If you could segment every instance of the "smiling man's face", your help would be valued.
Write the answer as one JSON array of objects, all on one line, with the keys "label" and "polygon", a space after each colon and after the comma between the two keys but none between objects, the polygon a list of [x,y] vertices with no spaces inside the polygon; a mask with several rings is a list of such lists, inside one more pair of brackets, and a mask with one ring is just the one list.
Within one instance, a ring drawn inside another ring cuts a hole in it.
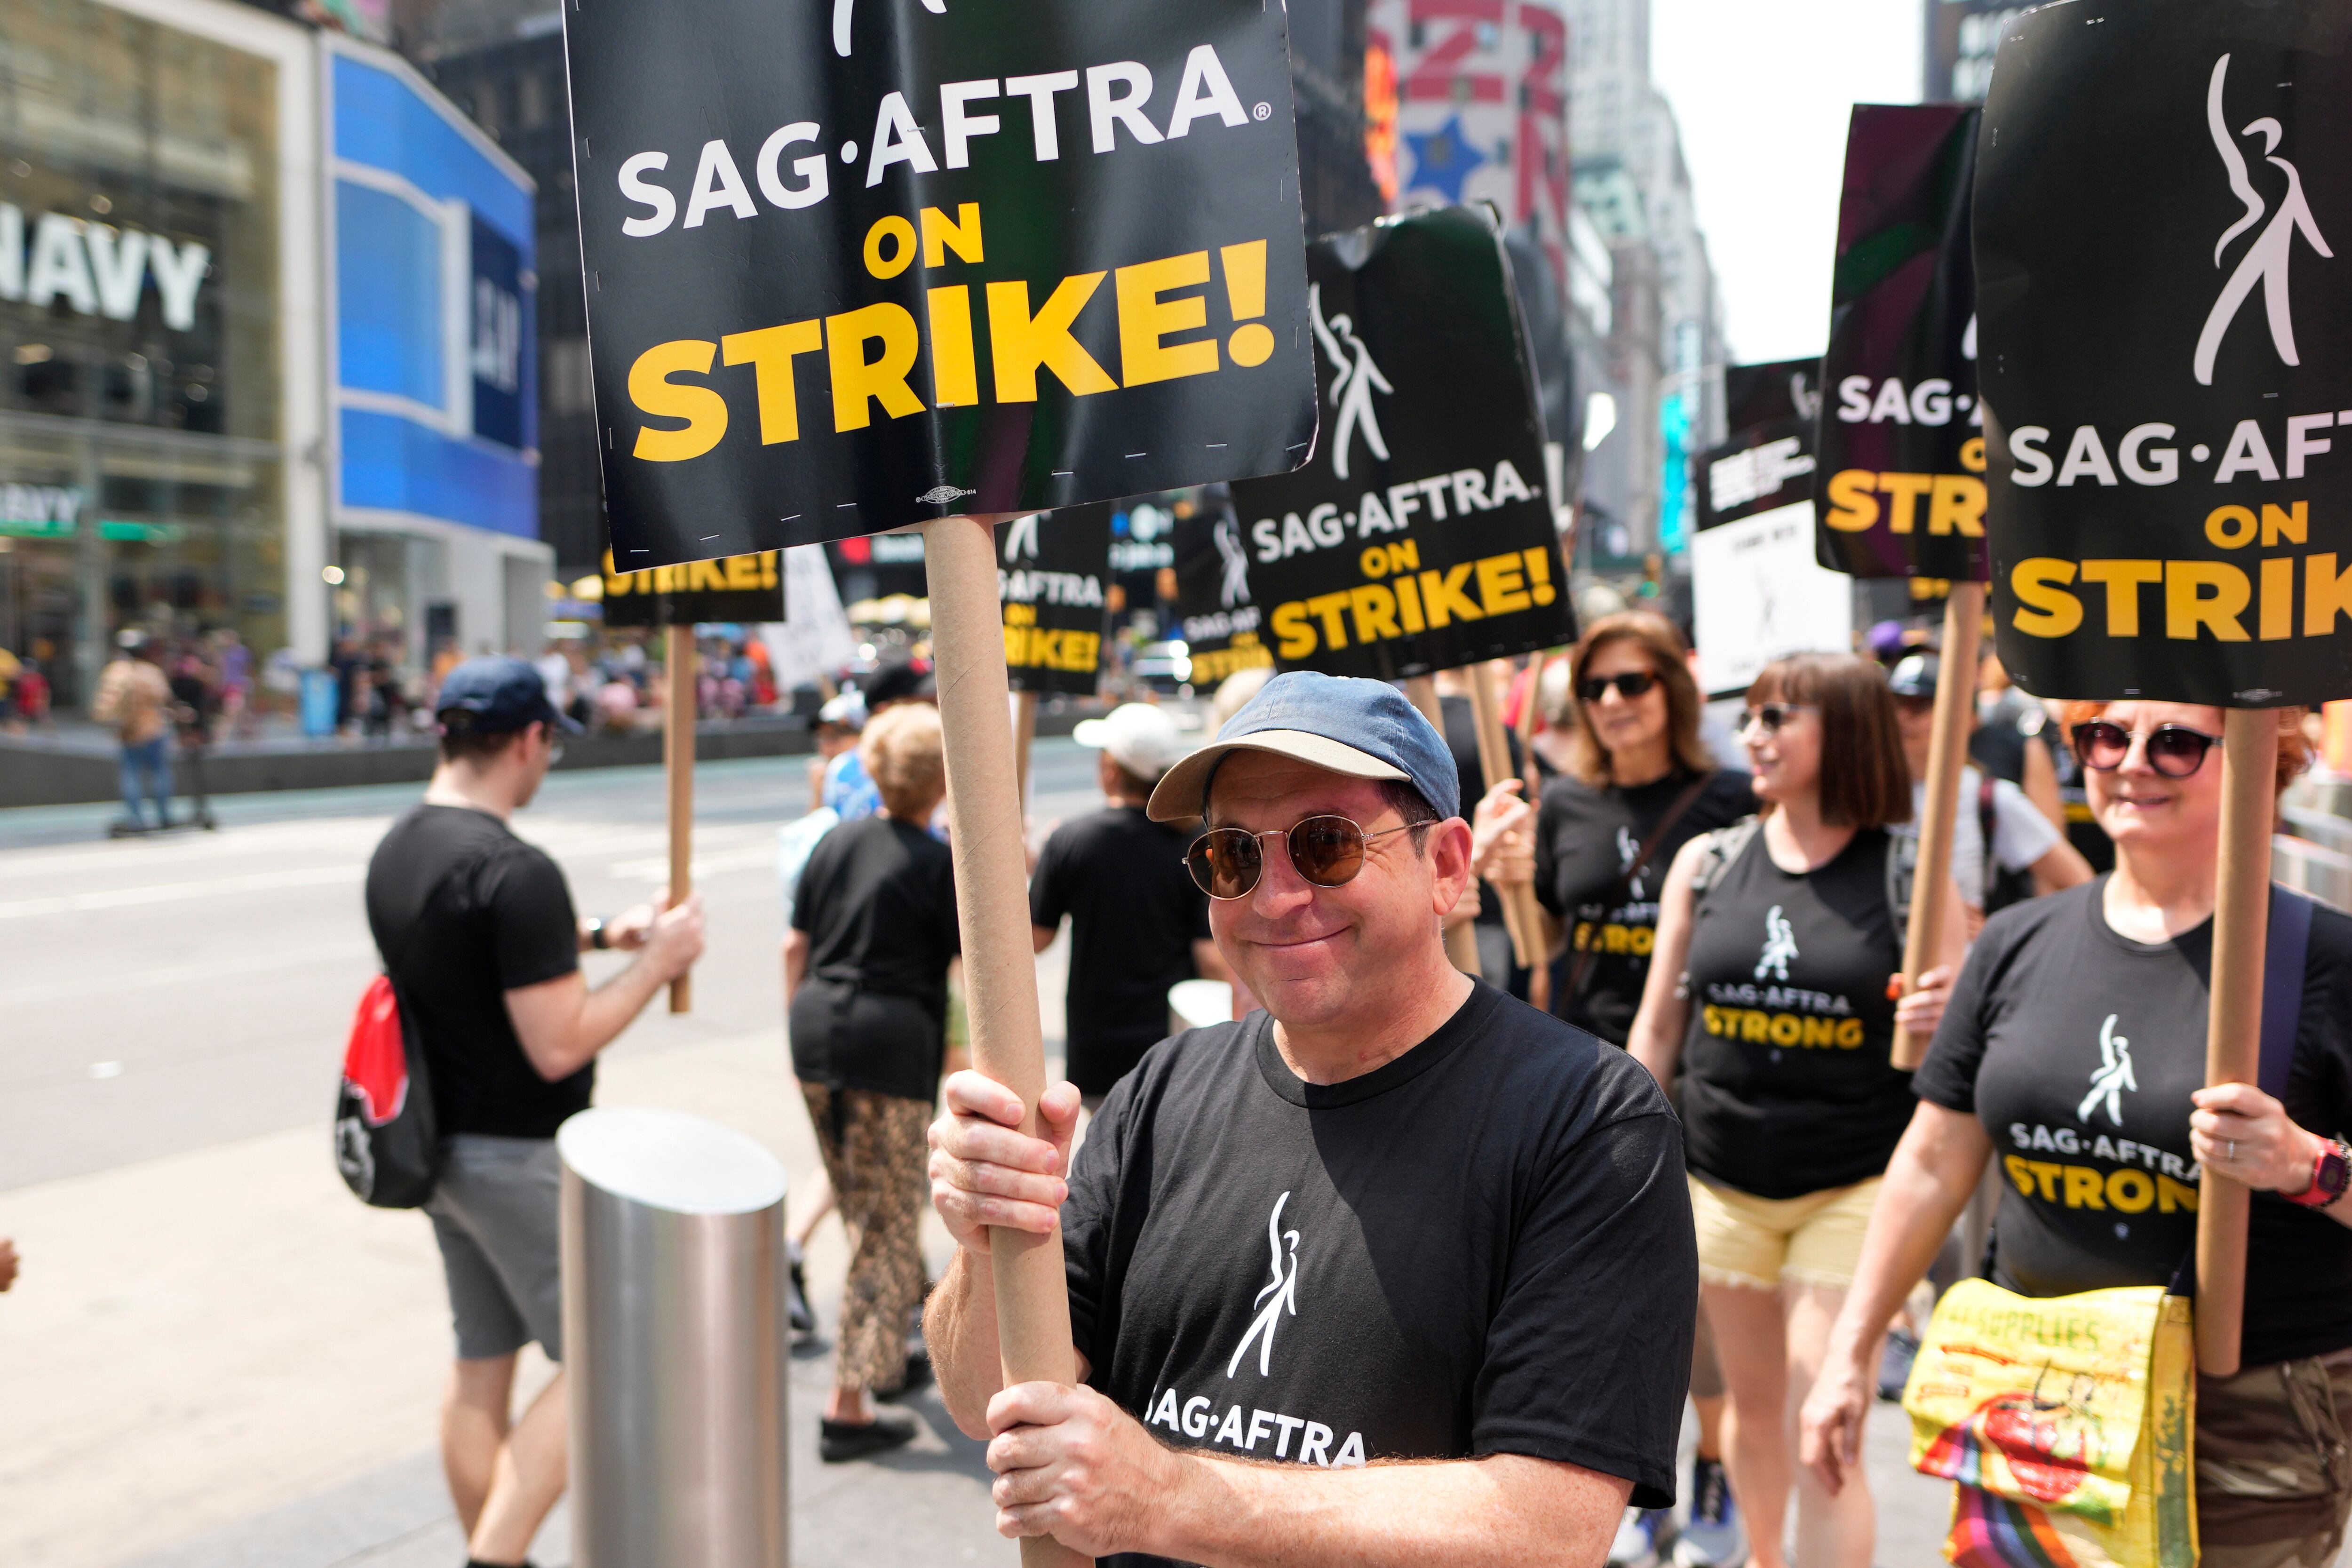
[{"label": "smiling man's face", "polygon": [[[1211,901],[1212,926],[1221,951],[1243,981],[1276,1019],[1292,1028],[1328,1029],[1360,1015],[1370,1023],[1391,1012],[1384,978],[1415,970],[1428,948],[1440,945],[1439,917],[1454,903],[1466,873],[1467,829],[1456,820],[1452,834],[1433,824],[1426,835],[1395,833],[1370,839],[1360,873],[1338,888],[1318,888],[1298,876],[1282,839],[1262,839],[1263,868],[1257,886],[1242,899]],[[1207,813],[1209,826],[1266,833],[1285,831],[1307,817],[1328,814],[1352,819],[1370,836],[1405,821],[1377,784],[1267,753],[1243,751],[1230,753],[1215,773]]]}]

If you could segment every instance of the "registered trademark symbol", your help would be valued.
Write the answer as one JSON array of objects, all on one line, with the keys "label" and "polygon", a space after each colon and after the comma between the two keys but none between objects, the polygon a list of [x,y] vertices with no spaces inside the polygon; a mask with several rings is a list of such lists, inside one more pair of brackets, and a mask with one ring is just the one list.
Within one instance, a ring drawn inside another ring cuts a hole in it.
[{"label": "registered trademark symbol", "polygon": [[1261,101],[1255,105],[1252,111],[1254,119],[1259,121],[1264,121],[1269,119],[1272,111],[1270,102]]}]

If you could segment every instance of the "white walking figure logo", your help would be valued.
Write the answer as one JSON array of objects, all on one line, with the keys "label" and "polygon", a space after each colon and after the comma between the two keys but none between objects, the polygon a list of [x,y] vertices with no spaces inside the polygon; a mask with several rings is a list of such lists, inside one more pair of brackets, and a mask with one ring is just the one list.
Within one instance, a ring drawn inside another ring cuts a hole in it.
[{"label": "white walking figure logo", "polygon": [[1007,531],[1004,542],[1003,558],[1009,562],[1025,557],[1034,560],[1040,553],[1039,530],[1043,513],[1033,513],[1016,520]]},{"label": "white walking figure logo", "polygon": [[[832,21],[833,42],[836,56],[846,58],[851,55],[850,29],[854,0],[835,0]],[[946,15],[945,0],[922,0],[925,8],[935,15]]]},{"label": "white walking figure logo", "polygon": [[2120,1099],[2123,1089],[2137,1090],[2127,1038],[2113,1032],[2118,1015],[2109,1014],[2102,1026],[2099,1039],[2103,1064],[2091,1074],[2091,1089],[2078,1108],[2078,1119],[2088,1121],[2097,1102],[2105,1098],[2108,1116],[2117,1128],[2121,1128]]},{"label": "white walking figure logo", "polygon": [[[1616,832],[1616,844],[1621,861],[1621,875],[1633,871],[1640,848],[1628,827],[1621,824]],[[1633,900],[1643,898],[1643,877],[1635,876],[1628,881],[1628,893]]]},{"label": "white walking figure logo", "polygon": [[1784,916],[1782,906],[1775,905],[1769,910],[1767,919],[1767,940],[1753,976],[1759,980],[1765,978],[1769,970],[1779,981],[1786,982],[1789,978],[1787,966],[1789,962],[1800,956],[1791,924]]},{"label": "white walking figure logo", "polygon": [[1339,413],[1333,447],[1333,472],[1339,480],[1349,478],[1349,449],[1358,428],[1373,457],[1385,462],[1390,457],[1371,401],[1372,388],[1393,395],[1394,389],[1371,359],[1368,348],[1353,331],[1351,318],[1343,312],[1326,321],[1320,308],[1319,284],[1310,286],[1310,318],[1317,338],[1334,368],[1328,395]]},{"label": "white walking figure logo", "polygon": [[[2299,366],[2290,311],[2289,270],[2295,235],[2301,233],[2322,258],[2334,256],[2317,229],[2294,164],[2273,155],[2283,138],[2283,129],[2275,119],[2265,117],[2252,121],[2239,134],[2263,136],[2265,161],[2284,173],[2287,187],[2269,222],[2250,245],[2210,310],[2195,349],[2194,374],[2200,384],[2211,385],[2218,348],[2242,306],[2260,284],[2274,348],[2285,365]],[[2228,174],[2231,190],[2245,206],[2245,213],[2225,230],[2215,247],[2214,264],[2219,268],[2228,244],[2263,217],[2266,205],[2250,181],[2247,164],[2229,132],[2223,117],[2223,86],[2231,55],[2219,58],[2210,81],[2207,111],[2209,133]]]},{"label": "white walking figure logo", "polygon": [[[1286,1310],[1295,1317],[1297,1270],[1297,1249],[1300,1235],[1297,1230],[1282,1231],[1279,1219],[1290,1193],[1286,1192],[1278,1198],[1270,1214],[1267,1235],[1271,1258],[1271,1281],[1258,1292],[1254,1304],[1260,1309],[1229,1362],[1228,1378],[1234,1376],[1242,1359],[1254,1342],[1260,1342],[1260,1375],[1270,1375],[1270,1359],[1278,1319]],[[1289,1249],[1286,1268],[1285,1242]]]},{"label": "white walking figure logo", "polygon": [[1229,519],[1220,519],[1213,526],[1212,535],[1214,545],[1222,556],[1221,606],[1230,610],[1251,600],[1247,576],[1248,563],[1246,553],[1240,541],[1236,523]]}]

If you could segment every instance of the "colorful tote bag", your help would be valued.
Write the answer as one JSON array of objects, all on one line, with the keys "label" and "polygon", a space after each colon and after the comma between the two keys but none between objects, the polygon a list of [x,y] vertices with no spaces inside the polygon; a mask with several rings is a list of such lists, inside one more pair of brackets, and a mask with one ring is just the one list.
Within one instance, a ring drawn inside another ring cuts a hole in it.
[{"label": "colorful tote bag", "polygon": [[1958,1568],[2195,1568],[2198,1554],[2193,1480],[2194,1352],[2190,1302],[2157,1287],[2116,1289],[2043,1300],[2022,1298],[1980,1279],[1957,1283],[1938,1303],[1902,1401],[1913,1422],[1912,1466],[1955,1483],[1954,1511],[1944,1555]]}]

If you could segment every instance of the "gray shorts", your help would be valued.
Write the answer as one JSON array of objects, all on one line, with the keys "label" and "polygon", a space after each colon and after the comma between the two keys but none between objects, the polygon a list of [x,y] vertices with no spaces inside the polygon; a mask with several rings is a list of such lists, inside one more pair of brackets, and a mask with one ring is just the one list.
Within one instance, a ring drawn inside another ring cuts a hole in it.
[{"label": "gray shorts", "polygon": [[559,1222],[560,1163],[554,1141],[460,1134],[445,1140],[445,1163],[434,1194],[425,1205],[443,1257],[459,1360],[504,1358],[535,1340],[551,1361],[562,1362],[562,1341]]}]

